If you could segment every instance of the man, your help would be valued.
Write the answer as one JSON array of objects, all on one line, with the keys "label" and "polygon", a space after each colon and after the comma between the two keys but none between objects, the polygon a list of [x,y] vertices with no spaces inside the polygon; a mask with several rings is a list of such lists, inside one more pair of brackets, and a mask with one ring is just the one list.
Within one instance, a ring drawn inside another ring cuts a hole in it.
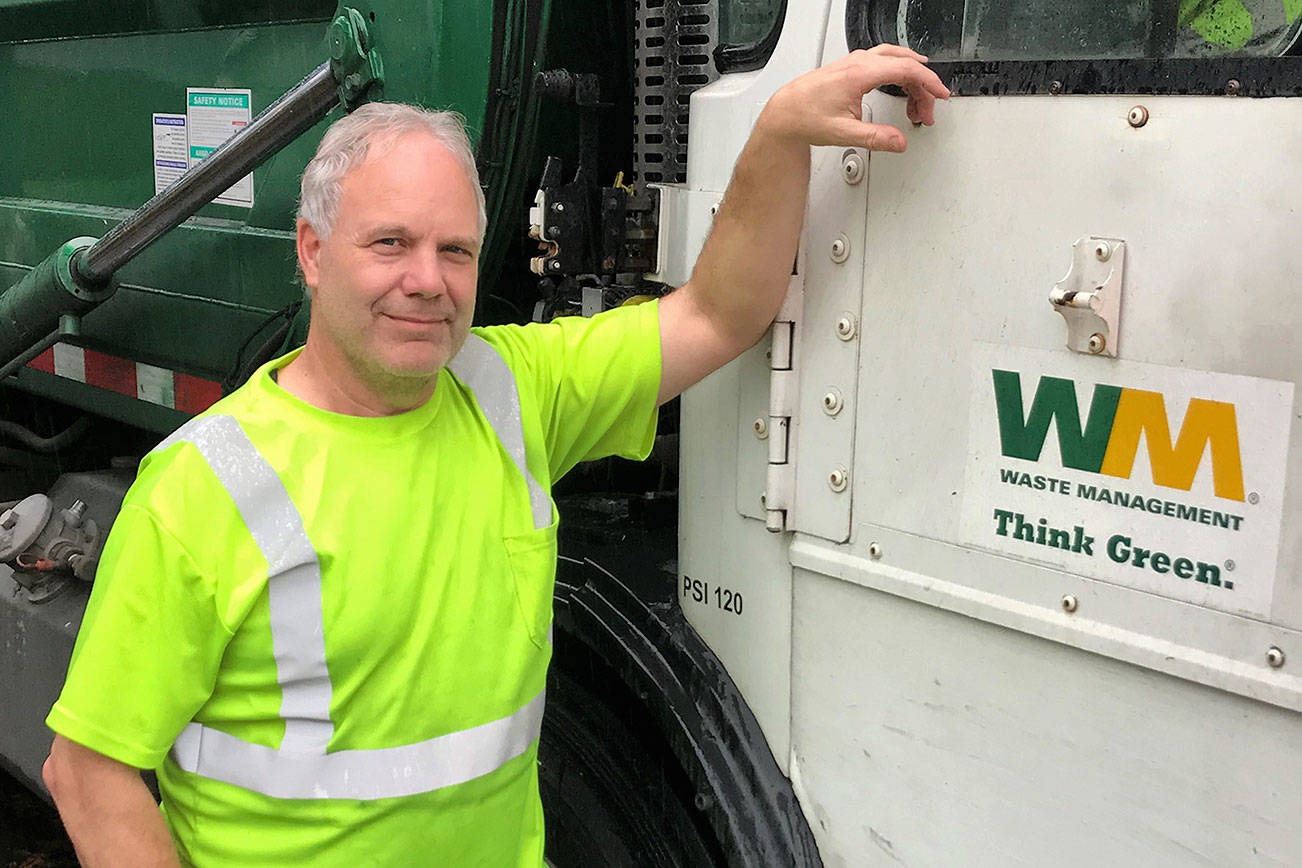
[{"label": "man", "polygon": [[[306,347],[263,367],[247,385],[167,438],[145,461],[109,540],[63,694],[47,720],[57,734],[44,776],[81,858],[88,866],[197,864],[540,865],[543,823],[537,790],[536,750],[549,648],[556,523],[549,485],[578,461],[613,454],[645,458],[654,434],[655,408],[757,342],[778,310],[794,258],[808,185],[810,144],[904,150],[901,132],[859,120],[862,95],[889,81],[907,89],[911,120],[932,124],[934,100],[949,93],[913,52],[885,45],[841,60],[786,85],[772,98],[754,127],[690,282],[659,302],[546,325],[470,330],[484,207],[465,134],[445,116],[394,106],[366,106],[330,129],[304,176],[296,247],[314,305]],[[136,770],[157,767],[164,801],[161,815]]]}]

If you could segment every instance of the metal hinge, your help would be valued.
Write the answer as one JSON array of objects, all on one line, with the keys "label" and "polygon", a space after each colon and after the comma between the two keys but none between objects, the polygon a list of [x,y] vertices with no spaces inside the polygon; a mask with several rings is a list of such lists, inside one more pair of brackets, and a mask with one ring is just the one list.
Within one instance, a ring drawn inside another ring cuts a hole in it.
[{"label": "metal hinge", "polygon": [[769,451],[764,503],[767,529],[775,534],[791,528],[795,489],[795,422],[798,403],[798,380],[795,369],[797,324],[803,304],[803,277],[793,274],[781,309],[771,328],[770,373],[768,443]]}]

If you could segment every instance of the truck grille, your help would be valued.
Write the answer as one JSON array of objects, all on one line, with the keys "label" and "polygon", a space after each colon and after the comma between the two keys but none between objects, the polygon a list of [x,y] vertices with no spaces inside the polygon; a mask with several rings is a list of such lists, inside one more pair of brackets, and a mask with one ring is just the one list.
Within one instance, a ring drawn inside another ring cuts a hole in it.
[{"label": "truck grille", "polygon": [[680,183],[686,180],[689,99],[692,92],[719,77],[711,56],[718,40],[718,0],[635,0],[634,37],[635,114],[634,119],[635,174],[638,181],[644,183]]}]

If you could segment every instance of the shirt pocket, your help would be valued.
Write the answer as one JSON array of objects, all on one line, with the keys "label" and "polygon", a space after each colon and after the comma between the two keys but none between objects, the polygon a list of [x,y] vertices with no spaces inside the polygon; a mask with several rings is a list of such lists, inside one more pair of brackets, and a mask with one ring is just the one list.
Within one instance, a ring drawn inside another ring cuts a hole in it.
[{"label": "shirt pocket", "polygon": [[504,537],[504,543],[518,608],[531,640],[537,647],[544,650],[548,647],[553,611],[553,596],[557,554],[557,524],[553,524],[547,527]]}]

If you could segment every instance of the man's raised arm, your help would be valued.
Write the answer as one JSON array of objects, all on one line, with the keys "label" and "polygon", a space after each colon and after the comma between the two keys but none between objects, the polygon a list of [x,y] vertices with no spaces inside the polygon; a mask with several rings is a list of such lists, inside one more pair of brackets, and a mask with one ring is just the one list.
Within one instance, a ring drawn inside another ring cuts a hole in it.
[{"label": "man's raised arm", "polygon": [[907,114],[913,123],[933,124],[935,99],[948,97],[949,91],[924,63],[927,58],[900,46],[884,45],[854,53],[791,81],[773,95],[762,112],[740,156],[709,235],[688,282],[659,302],[663,376],[657,401],[664,403],[744,351],[762,338],[781,306],[797,249],[809,184],[811,144],[903,152],[906,136],[892,126],[862,122],[862,97],[883,84],[899,84],[908,95]]}]

